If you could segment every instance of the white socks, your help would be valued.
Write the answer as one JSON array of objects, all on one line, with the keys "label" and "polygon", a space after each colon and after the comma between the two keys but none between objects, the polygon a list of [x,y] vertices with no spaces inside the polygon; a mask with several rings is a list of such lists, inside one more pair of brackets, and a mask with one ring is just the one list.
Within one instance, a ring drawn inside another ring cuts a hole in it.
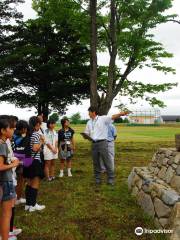
[{"label": "white socks", "polygon": [[[69,168],[67,169],[68,177],[72,177],[71,168]],[[62,170],[60,170],[59,178],[60,176],[62,178],[64,175],[64,171]]]},{"label": "white socks", "polygon": [[64,175],[64,174],[63,170],[60,170],[60,172],[59,177],[63,177]]},{"label": "white socks", "polygon": [[68,177],[72,177],[71,168],[66,169],[68,170]]}]

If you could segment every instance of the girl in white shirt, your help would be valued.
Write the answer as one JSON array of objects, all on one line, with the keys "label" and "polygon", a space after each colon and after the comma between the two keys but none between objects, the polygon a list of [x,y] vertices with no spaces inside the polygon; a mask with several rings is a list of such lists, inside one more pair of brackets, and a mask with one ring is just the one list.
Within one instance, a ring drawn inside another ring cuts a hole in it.
[{"label": "girl in white shirt", "polygon": [[51,181],[55,179],[55,159],[59,158],[58,157],[58,137],[56,132],[55,129],[54,131],[56,122],[52,120],[48,120],[47,124],[47,128],[44,133],[45,139],[44,153],[45,167],[45,175],[48,181]]}]

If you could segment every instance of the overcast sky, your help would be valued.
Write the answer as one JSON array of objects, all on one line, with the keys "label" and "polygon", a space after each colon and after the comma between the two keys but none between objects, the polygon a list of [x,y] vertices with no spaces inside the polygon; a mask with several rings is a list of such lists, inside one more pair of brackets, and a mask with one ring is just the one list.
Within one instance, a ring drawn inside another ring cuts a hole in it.
[{"label": "overcast sky", "polygon": [[[172,67],[176,69],[176,75],[169,74],[165,75],[156,71],[151,69],[137,70],[130,75],[129,79],[137,80],[137,81],[141,80],[144,82],[158,83],[169,82],[177,82],[179,83],[178,87],[174,88],[168,92],[159,94],[157,97],[164,101],[167,107],[161,110],[161,114],[169,114],[180,115],[180,45],[180,24],[168,23],[158,27],[155,31],[155,35],[157,40],[164,44],[165,49],[170,52],[174,54],[174,57],[166,62],[167,65]],[[0,106],[0,114],[13,114],[18,115],[19,118],[28,119],[31,115],[35,113],[35,109],[20,109],[11,104],[3,103]],[[69,116],[78,111],[80,112],[83,118],[87,118],[87,109],[89,105],[89,100],[85,100],[87,101],[83,101],[83,105],[77,106],[75,107],[74,105],[70,106],[67,115]],[[31,0],[26,0],[24,4],[18,8],[23,12],[25,20],[26,19],[35,17],[35,13],[31,7]],[[142,109],[146,110],[152,108],[146,103],[141,101],[137,104],[132,106],[128,103],[126,98],[123,98],[123,102],[128,104],[129,109],[136,110]],[[173,7],[170,12],[180,15],[180,0],[174,0]],[[104,64],[108,63],[108,55],[104,54],[104,55],[99,56],[98,63]],[[117,111],[116,107],[112,107],[110,114]],[[112,106],[116,106],[119,102],[118,97]]]}]

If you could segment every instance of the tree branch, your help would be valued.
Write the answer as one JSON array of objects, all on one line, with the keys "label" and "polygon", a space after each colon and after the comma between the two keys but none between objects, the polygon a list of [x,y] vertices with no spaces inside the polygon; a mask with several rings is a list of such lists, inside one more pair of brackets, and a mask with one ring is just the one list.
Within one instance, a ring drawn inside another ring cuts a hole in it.
[{"label": "tree branch", "polygon": [[112,43],[110,34],[105,24],[101,18],[101,22],[104,29],[106,33],[106,39],[109,52],[110,56],[112,53]]},{"label": "tree branch", "polygon": [[137,67],[135,65],[134,67],[135,59],[134,55],[135,54],[131,55],[127,64],[127,67],[123,74],[122,73],[120,82],[116,85],[116,88],[114,92],[114,97],[116,96],[121,89],[125,80],[126,80],[128,75]]},{"label": "tree branch", "polygon": [[107,97],[109,100],[112,99],[113,93],[113,88],[115,84],[116,78],[116,66],[117,48],[117,43],[116,26],[116,13],[115,0],[111,0],[111,4],[110,9],[111,9],[110,26],[109,24],[111,40],[112,48],[111,46],[112,50],[110,55],[110,59],[108,73],[107,91]]},{"label": "tree branch", "polygon": [[180,24],[180,20],[168,19],[170,20],[165,21],[168,22],[172,22]]}]

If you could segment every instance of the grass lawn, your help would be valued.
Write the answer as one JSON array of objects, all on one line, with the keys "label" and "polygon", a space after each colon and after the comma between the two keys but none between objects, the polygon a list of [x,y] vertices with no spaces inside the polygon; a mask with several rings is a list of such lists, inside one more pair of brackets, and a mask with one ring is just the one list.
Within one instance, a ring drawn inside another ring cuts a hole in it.
[{"label": "grass lawn", "polygon": [[[57,179],[50,183],[43,181],[40,189],[39,198],[39,203],[46,204],[46,209],[41,212],[28,213],[24,211],[22,206],[17,206],[16,217],[16,225],[23,228],[23,232],[18,239],[21,240],[130,240],[141,239],[145,240],[156,239],[166,240],[165,235],[144,235],[138,238],[134,233],[134,229],[138,226],[151,229],[156,229],[151,218],[144,214],[140,207],[136,204],[136,200],[132,197],[128,191],[127,184],[127,178],[133,166],[146,166],[150,160],[153,153],[160,147],[174,147],[174,133],[180,133],[180,127],[176,126],[150,127],[135,127],[117,126],[118,130],[118,137],[116,141],[116,185],[112,187],[106,185],[106,176],[103,176],[103,184],[99,187],[95,187],[92,172],[92,163],[89,143],[82,139],[79,133],[83,131],[84,125],[71,126],[76,130],[76,137],[77,147],[73,165],[73,177],[69,178]],[[56,168],[58,175],[59,163],[57,160]]]}]

